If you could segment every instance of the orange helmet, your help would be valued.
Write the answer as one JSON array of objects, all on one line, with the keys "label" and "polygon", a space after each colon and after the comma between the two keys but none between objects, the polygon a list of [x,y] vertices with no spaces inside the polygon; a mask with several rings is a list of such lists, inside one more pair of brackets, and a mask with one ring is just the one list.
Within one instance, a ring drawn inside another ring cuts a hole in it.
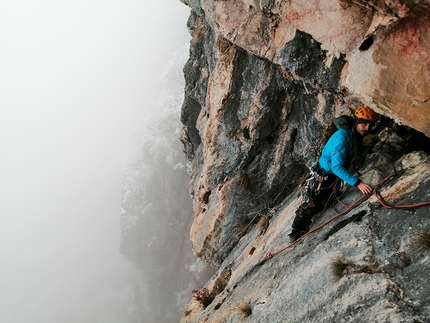
[{"label": "orange helmet", "polygon": [[357,118],[366,120],[370,122],[374,122],[377,121],[379,115],[369,108],[364,106],[359,106],[356,110],[354,114]]}]

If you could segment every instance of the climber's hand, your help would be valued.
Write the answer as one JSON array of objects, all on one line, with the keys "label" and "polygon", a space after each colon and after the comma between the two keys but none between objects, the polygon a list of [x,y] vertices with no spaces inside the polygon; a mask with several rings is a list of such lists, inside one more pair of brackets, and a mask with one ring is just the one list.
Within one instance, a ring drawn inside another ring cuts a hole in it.
[{"label": "climber's hand", "polygon": [[357,185],[359,186],[357,186],[360,191],[365,195],[370,195],[372,193],[373,189],[372,187],[365,183],[362,182]]}]

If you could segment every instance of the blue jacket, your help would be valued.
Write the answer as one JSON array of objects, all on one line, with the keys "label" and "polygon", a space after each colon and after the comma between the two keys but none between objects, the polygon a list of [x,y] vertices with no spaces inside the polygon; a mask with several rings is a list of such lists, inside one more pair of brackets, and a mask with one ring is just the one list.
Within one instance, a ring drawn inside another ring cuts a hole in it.
[{"label": "blue jacket", "polygon": [[355,186],[360,182],[359,178],[355,176],[348,171],[352,160],[354,156],[354,137],[352,129],[353,125],[353,118],[346,116],[342,116],[335,119],[334,123],[338,129],[330,138],[324,147],[319,161],[320,167],[324,169],[327,172],[335,175],[350,185]]}]

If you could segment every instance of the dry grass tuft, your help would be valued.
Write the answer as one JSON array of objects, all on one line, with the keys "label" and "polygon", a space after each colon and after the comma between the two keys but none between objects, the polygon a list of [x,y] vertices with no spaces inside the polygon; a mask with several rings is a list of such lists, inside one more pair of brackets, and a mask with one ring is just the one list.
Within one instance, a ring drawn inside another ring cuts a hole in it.
[{"label": "dry grass tuft", "polygon": [[246,317],[249,317],[252,313],[252,309],[249,303],[245,301],[243,301],[237,305],[237,309]]},{"label": "dry grass tuft", "polygon": [[331,264],[331,268],[333,273],[337,280],[341,279],[345,274],[346,269],[350,266],[350,263],[348,262],[343,254],[341,254],[334,258]]},{"label": "dry grass tuft", "polygon": [[415,237],[412,238],[412,242],[415,247],[419,250],[430,249],[430,231],[426,230],[428,231],[416,231],[416,233]]},{"label": "dry grass tuft", "polygon": [[258,226],[260,230],[260,234],[263,235],[266,231],[269,225],[269,218],[266,216],[262,216],[264,217],[261,217],[258,223]]}]

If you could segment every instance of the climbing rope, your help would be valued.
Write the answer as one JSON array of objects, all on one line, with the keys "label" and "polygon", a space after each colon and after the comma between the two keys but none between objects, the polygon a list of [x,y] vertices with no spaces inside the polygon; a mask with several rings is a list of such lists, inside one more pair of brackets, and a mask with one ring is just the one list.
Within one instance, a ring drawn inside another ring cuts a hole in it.
[{"label": "climbing rope", "polygon": [[[307,236],[318,230],[339,217],[349,212],[358,206],[366,200],[372,195],[370,194],[368,195],[363,195],[352,204],[347,207],[344,211],[338,213],[334,216],[325,222],[309,231],[305,234],[285,247],[274,252],[268,252],[266,255],[266,259],[271,259],[276,255],[290,248],[296,244]],[[390,174],[375,185],[372,191],[376,192],[376,189],[381,186],[387,181],[394,176],[394,174]]]},{"label": "climbing rope", "polygon": [[390,158],[380,152],[381,154],[391,162],[394,172],[383,179],[375,185],[373,189],[371,194],[364,195],[358,199],[350,205],[343,203],[338,197],[335,191],[336,189],[336,185],[333,186],[334,194],[338,203],[347,208],[343,211],[338,213],[334,216],[325,222],[309,231],[305,234],[285,247],[281,249],[274,252],[268,252],[266,255],[266,259],[271,259],[276,255],[290,248],[296,244],[307,236],[318,230],[339,217],[349,212],[353,209],[357,207],[366,200],[373,194],[374,194],[377,200],[384,208],[391,209],[413,209],[419,207],[426,206],[430,206],[430,202],[424,202],[415,204],[394,206],[387,204],[384,200],[381,195],[377,190],[381,186],[386,182],[393,177],[397,175],[397,172],[393,163]]},{"label": "climbing rope", "polygon": [[391,209],[411,209],[424,206],[430,206],[430,202],[425,202],[414,204],[408,205],[404,205],[392,206],[387,204],[382,197],[379,192],[375,191],[374,194],[378,201],[384,208]]},{"label": "climbing rope", "polygon": [[370,197],[370,195],[363,195],[363,196],[351,205],[350,207],[343,211],[337,214],[322,224],[309,231],[305,234],[285,247],[281,249],[274,252],[269,252],[266,254],[266,258],[269,259],[278,254],[293,246],[303,239],[304,238],[309,235],[323,227],[337,218],[347,213],[351,210],[359,205],[364,201]]},{"label": "climbing rope", "polygon": [[[333,191],[333,193],[332,193],[336,199],[336,200],[340,205],[344,207],[349,208],[352,206],[350,205],[348,205],[341,201],[341,199],[344,193],[339,197],[339,196],[337,191]],[[349,187],[348,188],[349,190]]]}]

